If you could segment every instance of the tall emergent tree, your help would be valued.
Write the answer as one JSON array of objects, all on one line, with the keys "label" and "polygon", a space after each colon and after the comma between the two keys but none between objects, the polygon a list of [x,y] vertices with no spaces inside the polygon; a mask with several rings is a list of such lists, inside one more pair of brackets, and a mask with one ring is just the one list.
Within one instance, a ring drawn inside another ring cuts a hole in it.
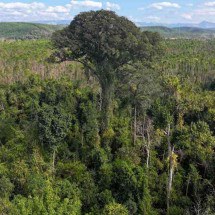
[{"label": "tall emergent tree", "polygon": [[131,64],[135,61],[141,60],[146,61],[150,61],[156,52],[160,39],[159,35],[155,33],[143,32],[133,23],[124,17],[120,17],[111,11],[100,10],[98,11],[93,11],[81,13],[75,17],[69,26],[62,30],[55,33],[52,39],[54,46],[58,50],[54,55],[61,61],[66,61],[71,60],[80,62],[91,72],[93,76],[97,78],[100,84],[102,92],[102,121],[101,125],[103,131],[108,129],[112,113],[112,102],[114,91],[114,86],[116,81],[119,68],[127,64]]}]

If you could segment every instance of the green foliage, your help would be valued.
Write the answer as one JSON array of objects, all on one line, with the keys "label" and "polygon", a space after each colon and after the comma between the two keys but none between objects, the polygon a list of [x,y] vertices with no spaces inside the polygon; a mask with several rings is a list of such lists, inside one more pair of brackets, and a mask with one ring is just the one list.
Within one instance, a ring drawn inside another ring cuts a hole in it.
[{"label": "green foliage", "polygon": [[116,203],[113,203],[105,206],[103,214],[106,215],[128,215],[128,212],[126,208],[121,205]]},{"label": "green foliage", "polygon": [[54,47],[58,50],[53,55],[57,61],[75,60],[82,63],[87,70],[96,78],[97,78],[101,87],[101,98],[102,102],[101,106],[102,110],[101,122],[102,132],[108,131],[112,116],[112,103],[114,91],[113,91],[117,76],[117,71],[123,66],[129,63],[133,63],[139,60],[146,61],[151,61],[158,52],[160,39],[159,35],[155,33],[149,32],[144,33],[133,23],[124,17],[120,17],[111,11],[99,10],[101,11],[91,11],[82,13],[76,16],[69,26],[64,29],[53,34],[52,40]]},{"label": "green foliage", "polygon": [[[87,70],[79,65],[64,63],[58,65],[45,61],[52,52],[52,45],[47,41],[28,41],[4,42],[0,44],[0,182],[0,214],[29,215],[81,214],[96,215],[104,214],[163,215],[167,214],[167,183],[170,179],[171,162],[172,160],[173,178],[170,194],[168,214],[213,214],[215,210],[214,192],[215,152],[215,123],[214,60],[215,41],[176,40],[168,40],[163,42],[164,53],[162,57],[156,57],[148,64],[144,61],[139,61],[122,67],[115,73],[114,88],[111,84],[112,100],[111,104],[112,114],[109,128],[102,132],[101,126],[102,108],[101,86],[91,73],[84,75]],[[99,16],[107,15],[108,20],[115,16],[113,28],[121,25],[115,21],[121,19],[139,35],[138,31],[132,23],[110,12],[99,11],[80,15],[74,19],[83,21],[83,17],[93,14]],[[148,32],[140,35],[147,35],[150,44],[157,43],[157,38]],[[111,57],[120,57],[120,53],[116,51],[114,56],[111,44],[107,49]],[[129,31],[125,31],[134,46],[138,43]],[[112,41],[115,46],[121,50],[123,44]],[[112,39],[117,39],[120,34],[114,35],[115,30],[109,32],[114,34]],[[102,25],[91,26],[92,30]],[[99,72],[107,72],[106,67]],[[102,18],[103,27],[107,24]],[[89,33],[86,39],[92,38]],[[100,33],[103,38],[107,34]],[[113,66],[111,61],[108,69]],[[111,37],[106,39],[111,43]],[[152,52],[159,52],[156,48]],[[127,54],[122,51],[123,57]]]},{"label": "green foliage", "polygon": [[54,215],[61,214],[59,215],[67,214],[76,215],[80,214],[81,208],[81,202],[79,198],[77,193],[74,193],[74,188],[70,186],[72,185],[67,183],[66,181],[64,185],[62,180],[60,187],[56,187],[56,191],[54,190],[50,181],[46,181],[46,185],[41,196],[30,196],[27,198],[17,195],[13,201],[12,215],[13,214],[27,215],[34,214],[40,214],[44,215],[49,214]]}]

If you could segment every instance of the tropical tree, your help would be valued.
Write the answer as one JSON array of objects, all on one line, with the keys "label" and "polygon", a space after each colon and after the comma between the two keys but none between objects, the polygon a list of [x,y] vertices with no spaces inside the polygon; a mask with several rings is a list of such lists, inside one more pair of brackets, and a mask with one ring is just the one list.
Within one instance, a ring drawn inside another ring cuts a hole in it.
[{"label": "tropical tree", "polygon": [[150,61],[156,52],[160,39],[159,35],[157,33],[143,32],[133,23],[124,17],[120,17],[111,11],[100,10],[98,11],[93,11],[81,13],[75,17],[69,26],[62,30],[55,33],[52,39],[54,46],[58,51],[55,52],[54,56],[56,60],[63,61],[73,60],[82,63],[89,73],[89,71],[97,79],[101,87],[102,103],[101,107],[102,111],[101,124],[101,130],[103,131],[109,128],[112,111],[112,102],[115,82],[117,78],[117,73],[121,67],[127,64],[131,64],[135,61],[141,60],[146,61]]}]

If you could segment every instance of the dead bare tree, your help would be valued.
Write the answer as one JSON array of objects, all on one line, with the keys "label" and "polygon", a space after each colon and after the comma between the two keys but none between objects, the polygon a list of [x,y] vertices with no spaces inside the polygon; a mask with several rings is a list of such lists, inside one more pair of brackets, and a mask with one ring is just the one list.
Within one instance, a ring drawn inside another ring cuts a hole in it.
[{"label": "dead bare tree", "polygon": [[166,136],[167,140],[168,148],[168,172],[167,189],[167,201],[166,199],[167,205],[167,214],[169,214],[170,203],[171,199],[171,194],[173,181],[174,171],[176,165],[175,152],[174,146],[175,145],[171,144],[171,127],[170,123],[169,123],[165,132],[164,132]]}]

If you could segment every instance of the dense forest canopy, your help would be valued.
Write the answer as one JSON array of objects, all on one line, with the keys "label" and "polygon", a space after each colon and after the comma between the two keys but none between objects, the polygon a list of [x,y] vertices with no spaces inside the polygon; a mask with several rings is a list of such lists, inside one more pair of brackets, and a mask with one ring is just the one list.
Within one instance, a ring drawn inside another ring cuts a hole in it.
[{"label": "dense forest canopy", "polygon": [[[133,59],[131,55],[124,65],[117,68],[114,78],[110,107],[112,111],[108,127],[101,131],[103,112],[102,106],[103,98],[101,81],[93,72],[96,68],[94,58],[85,58],[87,65],[73,60],[81,61],[89,53],[85,50],[73,45],[75,34],[65,40],[60,40],[62,47],[71,58],[61,63],[52,61],[56,56],[56,51],[62,54],[61,49],[48,40],[0,42],[0,214],[25,215],[82,215],[127,215],[166,215],[213,215],[215,211],[215,62],[215,40],[161,40],[157,34],[139,31],[134,24],[108,11],[88,12],[77,16],[68,28],[55,34],[55,39],[70,28],[77,30],[81,35],[84,31],[75,28],[74,22],[81,21],[83,16],[103,14],[102,22],[106,15],[120,20],[122,19],[131,26],[137,38],[144,36],[144,46],[151,57]],[[116,62],[125,49],[134,48],[135,38],[127,31],[125,35],[134,39],[123,45],[119,38],[107,54]],[[112,56],[112,48],[116,47],[120,44],[119,55]],[[90,40],[83,45],[84,40],[78,33],[81,47],[90,45]],[[111,70],[101,70],[107,75]],[[93,48],[89,54],[97,54]],[[112,59],[107,66],[111,69]],[[117,35],[108,39],[117,39]]]}]

